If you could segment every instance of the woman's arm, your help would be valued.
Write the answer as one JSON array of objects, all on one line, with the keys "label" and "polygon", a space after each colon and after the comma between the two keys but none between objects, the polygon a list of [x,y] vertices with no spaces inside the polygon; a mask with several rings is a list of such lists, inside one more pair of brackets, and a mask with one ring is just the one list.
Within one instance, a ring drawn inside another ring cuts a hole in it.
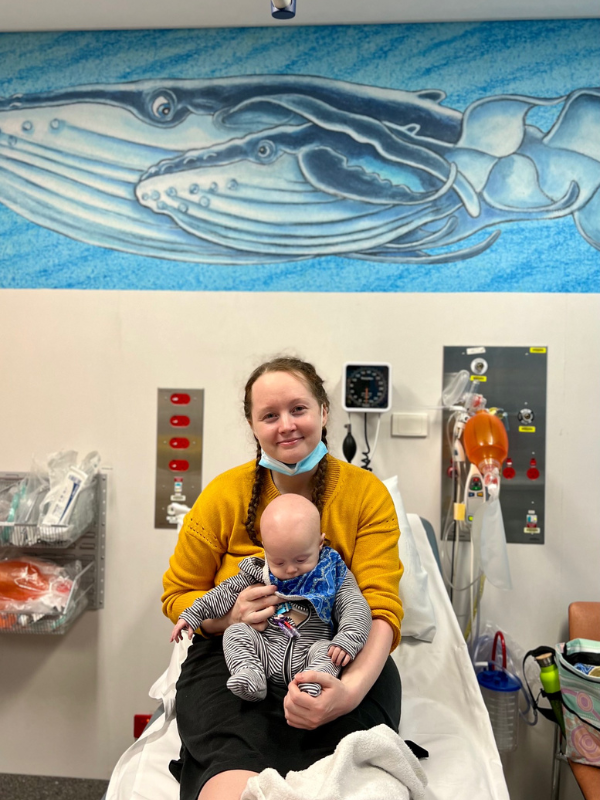
[{"label": "woman's arm", "polygon": [[[374,619],[366,645],[352,663],[344,669],[341,680],[321,672],[307,671],[297,674],[289,686],[288,693],[284,700],[284,708],[286,719],[292,727],[311,730],[331,721],[351,711],[358,706],[380,675],[391,648],[394,632],[390,625],[383,619]],[[322,687],[322,693],[317,697],[313,697],[307,693],[299,691],[298,683],[318,682]]]},{"label": "woman's arm", "polygon": [[387,489],[379,480],[369,474],[367,487],[362,505],[350,568],[356,578],[359,588],[370,607],[375,619],[386,620],[393,631],[393,640],[389,650],[395,649],[400,639],[400,623],[403,616],[403,610],[399,595],[399,584],[403,571],[398,552],[398,540],[400,532],[393,502]]}]

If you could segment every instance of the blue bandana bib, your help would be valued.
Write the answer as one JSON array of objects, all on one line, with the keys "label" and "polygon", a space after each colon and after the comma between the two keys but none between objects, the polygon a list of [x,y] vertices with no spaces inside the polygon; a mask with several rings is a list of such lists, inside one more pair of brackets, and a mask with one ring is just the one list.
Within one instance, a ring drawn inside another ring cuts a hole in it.
[{"label": "blue bandana bib", "polygon": [[276,585],[277,594],[285,600],[308,600],[313,606],[320,619],[326,623],[331,623],[331,618],[335,597],[345,578],[348,569],[338,553],[329,547],[322,547],[319,562],[313,570],[309,572],[288,580],[279,580],[268,570],[268,581],[266,573],[264,583]]}]

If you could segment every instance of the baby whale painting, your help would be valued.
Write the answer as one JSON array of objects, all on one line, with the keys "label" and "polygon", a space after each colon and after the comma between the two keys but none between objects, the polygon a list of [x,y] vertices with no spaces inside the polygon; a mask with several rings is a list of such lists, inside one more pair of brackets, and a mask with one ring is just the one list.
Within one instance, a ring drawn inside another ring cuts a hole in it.
[{"label": "baby whale painting", "polygon": [[481,97],[461,112],[444,105],[445,95],[441,90],[402,91],[316,77],[270,75],[192,80],[140,81],[110,85],[75,86],[59,90],[0,98],[0,203],[31,222],[84,243],[143,256],[216,265],[268,264],[331,256],[404,264],[455,262],[470,258],[493,246],[499,236],[510,236],[511,223],[572,217],[575,228],[590,246],[600,250],[600,88],[582,88],[560,97],[534,97],[506,94]]}]

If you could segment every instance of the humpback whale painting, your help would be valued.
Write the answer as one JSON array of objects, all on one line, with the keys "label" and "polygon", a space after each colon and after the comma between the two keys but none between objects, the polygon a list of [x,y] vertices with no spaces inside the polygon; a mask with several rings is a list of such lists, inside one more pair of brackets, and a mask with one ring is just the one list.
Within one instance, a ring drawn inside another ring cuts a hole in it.
[{"label": "humpback whale painting", "polygon": [[264,267],[323,259],[405,266],[445,265],[474,259],[511,237],[513,228],[534,221],[536,234],[568,219],[573,235],[593,251],[600,251],[600,87],[583,85],[559,94],[485,93],[470,102],[462,111],[449,104],[443,86],[429,82],[419,89],[389,88],[313,75],[267,74],[185,79],[154,79],[105,84],[85,84],[0,96],[0,204],[31,223],[87,245],[133,255],[213,267]]},{"label": "humpback whale painting", "polygon": [[[570,215],[587,244],[600,250],[600,88],[580,89],[563,98],[539,98],[504,95],[479,99],[462,114],[443,105],[444,93],[434,89],[411,93],[298,76],[268,76],[207,81],[143,82],[110,86],[87,86],[0,100],[0,201],[29,220],[81,241],[136,254],[201,263],[238,264],[299,260],[321,255],[346,255],[363,260],[436,263],[470,258],[492,246],[504,228],[516,220],[548,220]],[[561,113],[547,132],[527,123],[528,111],[542,105],[558,105]]]}]

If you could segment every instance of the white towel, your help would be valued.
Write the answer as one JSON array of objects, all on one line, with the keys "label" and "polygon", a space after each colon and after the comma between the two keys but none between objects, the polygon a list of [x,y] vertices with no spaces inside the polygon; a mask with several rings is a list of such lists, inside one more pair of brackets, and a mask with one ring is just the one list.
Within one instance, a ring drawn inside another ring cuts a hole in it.
[{"label": "white towel", "polygon": [[355,732],[343,738],[332,755],[321,759],[307,769],[299,772],[289,772],[284,780],[275,769],[269,768],[249,780],[240,800],[410,800],[422,800],[427,782],[426,776],[418,761],[401,738],[385,725],[381,724],[367,731]]}]

